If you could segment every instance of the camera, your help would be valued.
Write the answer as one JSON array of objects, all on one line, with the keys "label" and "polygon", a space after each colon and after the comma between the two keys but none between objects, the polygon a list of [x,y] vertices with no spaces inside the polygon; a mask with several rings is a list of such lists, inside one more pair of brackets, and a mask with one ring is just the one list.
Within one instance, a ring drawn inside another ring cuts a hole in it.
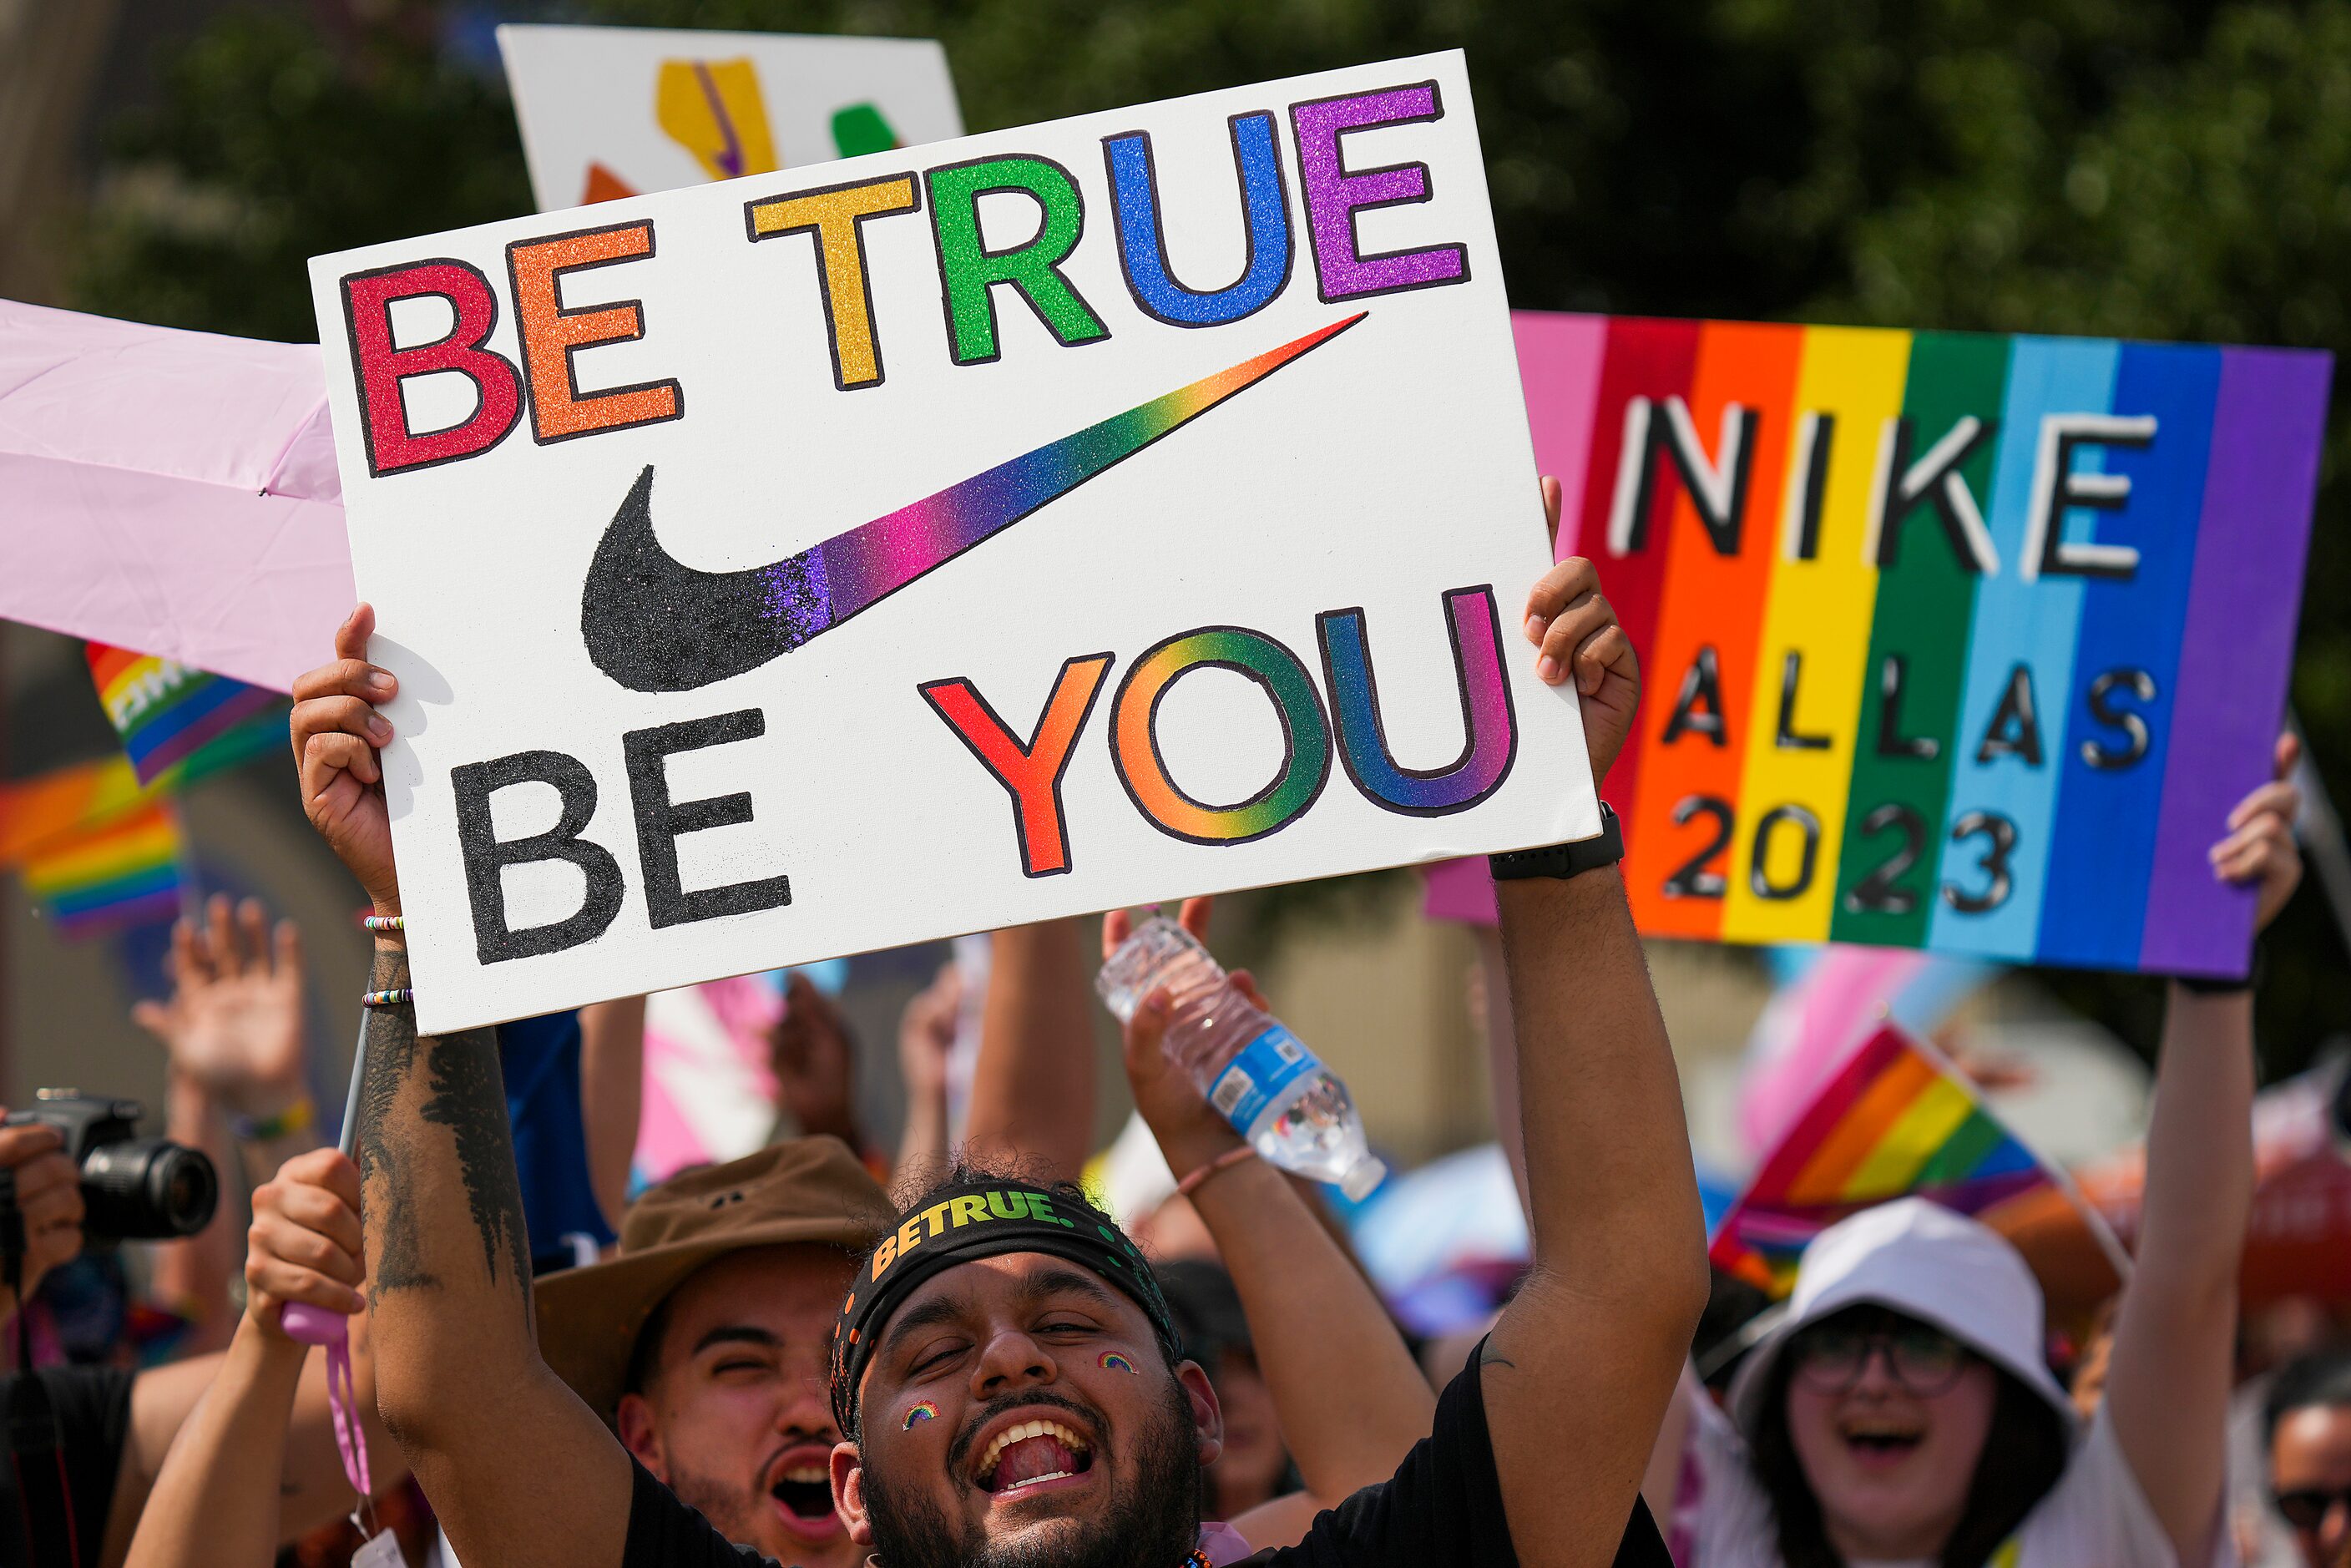
[{"label": "camera", "polygon": [[217,1206],[219,1182],[212,1161],[200,1151],[164,1138],[141,1138],[135,1130],[144,1108],[135,1100],[82,1094],[73,1089],[41,1089],[33,1106],[10,1113],[1,1124],[47,1124],[63,1134],[65,1155],[79,1167],[85,1236],[92,1245],[128,1239],[165,1239],[194,1235],[209,1222]]}]

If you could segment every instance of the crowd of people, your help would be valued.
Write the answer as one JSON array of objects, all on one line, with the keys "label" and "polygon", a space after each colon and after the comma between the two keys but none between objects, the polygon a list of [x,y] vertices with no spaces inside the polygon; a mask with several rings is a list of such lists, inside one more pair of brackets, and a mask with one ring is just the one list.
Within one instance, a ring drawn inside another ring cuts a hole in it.
[{"label": "crowd of people", "polygon": [[[2351,1349],[2321,1345],[2265,1378],[2252,1461],[2228,1441],[2241,1387],[2236,1280],[2253,1186],[2252,997],[2246,984],[2171,983],[2148,1141],[2144,1223],[2100,1353],[2054,1362],[2041,1287],[2015,1248],[1982,1225],[1914,1197],[1863,1211],[1809,1245],[1790,1300],[1747,1324],[1721,1322],[1673,1057],[1613,854],[1600,844],[1498,868],[1497,1113],[1532,1235],[1531,1260],[1494,1319],[1433,1373],[1373,1286],[1318,1190],[1259,1157],[1164,1050],[1167,998],[1146,998],[1123,1032],[1127,1087],[1176,1186],[1154,1215],[1112,1215],[1081,1179],[1095,1115],[1089,938],[1072,920],[997,933],[962,1138],[949,1146],[944,1061],[960,999],[950,970],[909,1007],[901,1044],[910,1109],[894,1153],[848,1112],[846,1035],[821,993],[796,979],[775,1045],[797,1135],[626,1196],[643,1002],[589,1009],[569,1033],[416,1031],[400,887],[378,765],[396,678],[367,661],[374,617],[361,605],[297,691],[292,729],[305,810],[373,905],[374,991],[345,1153],[322,1145],[304,1081],[298,936],[224,900],[175,934],[172,996],[138,1009],[171,1057],[168,1132],[246,1175],[252,1194],[242,1261],[229,1225],[155,1249],[148,1294],[175,1305],[172,1356],[142,1371],[124,1330],[82,1354],[61,1345],[56,1284],[86,1263],[78,1175],[49,1126],[0,1126],[23,1246],[1,1300],[36,1365],[6,1378],[5,1515],[25,1562],[153,1568],[339,1562],[603,1568],[774,1563],[808,1568],[1153,1568],[1234,1563],[1679,1564],[1679,1568],[2002,1568],[2237,1563],[2265,1550],[2231,1500],[2251,1487],[2304,1568],[2351,1568]],[[1641,674],[1590,562],[1567,560],[1531,589],[1522,657],[1580,694],[1595,783],[1631,730]],[[2293,788],[2274,782],[2212,827],[2214,875],[2255,887],[2264,925],[2298,884]],[[288,1320],[290,1308],[346,1323],[348,1349],[321,1353]],[[1743,1353],[1692,1362],[1701,1321]],[[1115,911],[1099,924],[1105,956],[1130,928]],[[1205,939],[1209,903],[1190,900],[1180,919]]]}]

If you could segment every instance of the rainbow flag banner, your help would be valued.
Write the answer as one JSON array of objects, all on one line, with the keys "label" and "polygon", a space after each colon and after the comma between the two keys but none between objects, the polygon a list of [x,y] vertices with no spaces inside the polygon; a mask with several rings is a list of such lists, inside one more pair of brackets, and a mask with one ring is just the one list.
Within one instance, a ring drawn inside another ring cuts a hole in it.
[{"label": "rainbow flag banner", "polygon": [[201,779],[242,763],[287,743],[283,725],[255,722],[242,725],[142,786],[127,757],[118,753],[97,760],[71,765],[27,779],[0,782],[0,869],[20,866],[68,839],[85,835],[126,811],[152,803]]},{"label": "rainbow flag banner", "polygon": [[1567,488],[1561,546],[1592,557],[1640,658],[1649,700],[1603,792],[1625,817],[1635,915],[1654,934],[1745,942],[1837,941],[1921,947],[2010,961],[2234,977],[2248,959],[2252,898],[2215,882],[2205,856],[2234,801],[2268,778],[2289,672],[2331,371],[2326,353],[2074,339],[1517,313],[1513,322],[1539,465]]},{"label": "rainbow flag banner", "polygon": [[278,693],[197,670],[171,660],[92,642],[85,646],[92,680],[141,785],[148,784],[211,746],[224,745],[240,760],[283,737],[283,726],[249,725],[282,699]]},{"label": "rainbow flag banner", "polygon": [[37,855],[72,836],[83,835],[126,811],[152,801],[164,792],[158,787],[141,787],[127,758],[118,754],[99,760],[68,766],[23,781],[0,781],[0,868],[23,866]]},{"label": "rainbow flag banner", "polygon": [[2037,1157],[1982,1105],[1972,1088],[1938,1052],[1888,1025],[1869,1036],[1786,1134],[1715,1232],[1709,1256],[1715,1266],[1781,1298],[1792,1289],[1802,1251],[1821,1230],[1862,1209],[1905,1196],[1923,1196],[1963,1214],[1987,1219],[2004,1205],[2058,1185]]},{"label": "rainbow flag banner", "polygon": [[117,815],[95,830],[72,833],[44,846],[22,864],[22,880],[62,936],[78,938],[174,917],[180,911],[183,840],[176,812],[167,800],[152,800]]}]

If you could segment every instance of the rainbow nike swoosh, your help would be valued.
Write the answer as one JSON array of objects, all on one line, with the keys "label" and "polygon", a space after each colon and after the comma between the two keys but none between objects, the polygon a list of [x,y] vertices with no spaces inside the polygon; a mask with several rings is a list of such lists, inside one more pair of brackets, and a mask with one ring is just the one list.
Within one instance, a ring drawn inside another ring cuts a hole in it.
[{"label": "rainbow nike swoosh", "polygon": [[580,628],[589,654],[601,671],[627,689],[649,693],[693,690],[758,667],[843,622],[1186,424],[1364,319],[1360,313],[1008,461],[947,488],[769,565],[718,574],[696,570],[670,557],[653,534],[650,508],[653,468],[643,468],[600,542],[582,590]]}]

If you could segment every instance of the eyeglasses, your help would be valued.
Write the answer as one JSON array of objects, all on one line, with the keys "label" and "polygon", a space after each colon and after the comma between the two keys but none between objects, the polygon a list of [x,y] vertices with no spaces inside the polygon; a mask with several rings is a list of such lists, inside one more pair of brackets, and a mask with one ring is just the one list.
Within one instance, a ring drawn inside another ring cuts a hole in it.
[{"label": "eyeglasses", "polygon": [[1950,1389],[1971,1361],[1970,1352],[1954,1338],[1921,1322],[1870,1328],[1831,1322],[1805,1329],[1790,1346],[1797,1375],[1818,1392],[1838,1396],[1860,1382],[1873,1355],[1882,1352],[1892,1377],[1913,1396],[1930,1397]]},{"label": "eyeglasses", "polygon": [[2304,1488],[2273,1493],[2273,1500],[2278,1511],[2292,1527],[2300,1531],[2315,1531],[2320,1529],[2332,1511],[2338,1506],[2351,1507],[2351,1488],[2330,1490],[2315,1488]]}]

